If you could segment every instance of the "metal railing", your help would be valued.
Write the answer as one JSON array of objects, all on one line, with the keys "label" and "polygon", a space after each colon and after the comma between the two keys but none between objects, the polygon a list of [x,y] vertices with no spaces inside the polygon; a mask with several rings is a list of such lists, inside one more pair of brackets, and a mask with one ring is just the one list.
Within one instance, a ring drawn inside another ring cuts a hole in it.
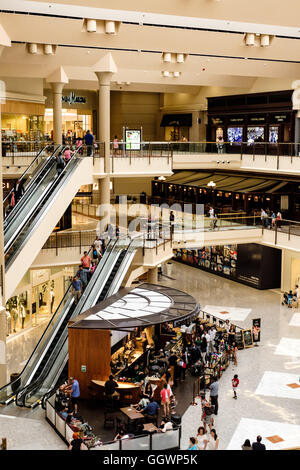
[{"label": "metal railing", "polygon": [[[116,158],[129,157],[131,165],[131,157],[134,163],[135,157],[153,158],[162,157],[172,158],[173,155],[180,154],[205,154],[209,153],[228,154],[251,155],[255,158],[256,155],[260,155],[287,156],[287,157],[300,156],[300,143],[288,142],[229,142],[225,141],[221,143],[206,141],[195,142],[161,141],[144,141],[137,144],[132,144],[119,141],[117,149],[114,142],[110,142],[110,151],[111,157]],[[2,140],[2,156],[12,158],[26,156],[34,156],[40,149],[54,142],[45,140],[35,141],[8,141]],[[91,156],[95,158],[104,157],[105,143],[95,140],[92,145],[86,145],[83,140],[82,147],[82,155]],[[70,148],[71,150],[75,150],[79,144],[66,142],[63,145]]]},{"label": "metal railing", "polygon": [[2,157],[6,157],[5,163],[9,163],[14,166],[16,157],[33,157],[42,149],[47,146],[54,146],[53,142],[49,141],[39,140],[41,141],[8,141],[2,140]]},{"label": "metal railing", "polygon": [[208,153],[229,154],[249,154],[253,156],[257,155],[293,156],[300,156],[300,143],[288,142],[237,142],[224,142],[220,143],[207,141],[195,142],[162,141],[142,142],[139,144],[132,144],[118,141],[118,149],[114,148],[114,142],[110,142],[111,156],[118,157],[150,156],[155,157],[167,156],[171,157],[177,154],[204,154]]},{"label": "metal railing", "polygon": [[[99,444],[97,442],[89,446],[89,450],[105,451],[132,450],[139,450],[154,451],[176,449],[180,449],[181,435],[181,427],[173,425],[173,430],[166,431],[165,433],[143,434],[126,439],[122,439]],[[52,395],[45,400],[45,417],[47,421],[56,431],[67,445],[71,442],[74,431],[55,409],[54,403],[55,395]],[[99,440],[96,436],[94,440],[99,441]]]},{"label": "metal railing", "polygon": [[[42,249],[55,250],[57,256],[60,249],[71,248],[78,248],[79,253],[81,253],[83,248],[91,247],[94,243],[99,234],[96,230],[77,230],[79,231],[56,232],[52,233],[42,248]],[[150,231],[139,236],[138,232],[131,235],[139,237],[139,246],[142,250],[144,257],[145,255],[145,250],[150,249],[155,249],[157,255],[158,253],[158,249],[161,245],[165,251],[168,243],[171,243],[171,239],[168,232],[164,233],[162,229],[155,231]]]}]

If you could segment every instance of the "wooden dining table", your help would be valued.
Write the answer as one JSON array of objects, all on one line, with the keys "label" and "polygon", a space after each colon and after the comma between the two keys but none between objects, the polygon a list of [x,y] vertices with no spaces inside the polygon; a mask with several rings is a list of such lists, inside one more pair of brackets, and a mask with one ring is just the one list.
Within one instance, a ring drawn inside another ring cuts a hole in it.
[{"label": "wooden dining table", "polygon": [[120,408],[120,411],[127,416],[128,420],[133,421],[140,419],[143,419],[144,417],[143,413],[140,412],[135,409],[136,408],[130,407],[123,407],[125,408]]}]

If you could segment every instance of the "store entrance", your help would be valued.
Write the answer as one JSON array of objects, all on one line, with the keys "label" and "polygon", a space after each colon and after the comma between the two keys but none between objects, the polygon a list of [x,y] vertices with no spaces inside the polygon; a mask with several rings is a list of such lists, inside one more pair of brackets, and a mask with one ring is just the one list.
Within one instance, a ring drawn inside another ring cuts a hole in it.
[{"label": "store entrance", "polygon": [[[82,111],[75,109],[70,109],[62,108],[62,130],[65,143],[71,144],[75,142],[76,138],[83,138],[87,130],[92,130],[92,110],[86,110]],[[45,113],[45,133],[51,140],[53,136],[53,108],[46,108]]]}]

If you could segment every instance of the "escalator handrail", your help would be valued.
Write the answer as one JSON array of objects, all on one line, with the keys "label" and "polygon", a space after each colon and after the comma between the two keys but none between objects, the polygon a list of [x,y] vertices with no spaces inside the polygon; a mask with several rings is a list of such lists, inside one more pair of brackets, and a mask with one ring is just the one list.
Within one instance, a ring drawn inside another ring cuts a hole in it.
[{"label": "escalator handrail", "polygon": [[[27,202],[28,198],[32,196],[31,187],[38,179],[41,174],[45,169],[52,161],[55,157],[56,153],[62,149],[60,148],[64,148],[63,146],[59,146],[54,149],[52,153],[49,157],[45,159],[45,161],[40,170],[34,177],[30,182],[29,186],[25,191],[19,202],[14,206],[12,211],[8,214],[4,221],[5,229],[10,224],[12,219],[16,216]],[[49,172],[51,168],[49,168],[38,183],[42,182]]]},{"label": "escalator handrail", "polygon": [[[62,182],[63,176],[66,172],[67,169],[71,163],[77,158],[77,154],[80,147],[79,147],[69,160],[60,174],[51,182],[49,184],[46,190],[40,196],[25,218],[24,218],[22,223],[19,227],[18,235],[20,232],[29,221],[36,217],[37,213],[44,208],[44,202],[57,186]],[[16,239],[16,237],[12,238],[6,243],[5,248],[5,255],[11,247]],[[44,179],[45,179],[53,167],[51,166],[48,170],[43,176],[40,182],[40,185]]]},{"label": "escalator handrail", "polygon": [[[34,353],[36,349],[37,349],[51,325],[52,321],[56,314],[60,309],[61,306],[69,292],[69,291],[72,287],[72,283],[71,282],[62,300],[57,308],[57,309],[53,316],[49,322],[45,330],[36,346],[26,364],[20,375],[23,373],[26,367]],[[37,383],[39,379],[37,379],[37,380],[26,385],[16,393],[17,396],[23,392],[25,393],[27,388],[32,386]],[[117,242],[117,240],[111,240],[111,243],[114,242],[111,248],[108,244],[105,254],[109,249],[112,250]],[[57,334],[56,330],[54,335],[53,333],[49,339],[50,341],[51,339],[51,343],[53,342]],[[52,353],[51,353],[44,367],[45,368],[51,358]],[[105,260],[104,265],[109,261],[109,255]],[[0,388],[0,393],[2,389],[6,387],[7,386]],[[43,371],[41,371],[41,375],[43,375]],[[90,253],[91,249],[91,247],[89,251],[88,253]],[[7,384],[8,387],[11,384]],[[15,382],[19,379],[18,377]],[[102,266],[102,270],[103,268],[105,266]],[[67,312],[65,312],[66,316]],[[22,406],[24,405],[19,405]]]},{"label": "escalator handrail", "polygon": [[[35,381],[28,384],[21,389],[17,392],[16,401],[17,406],[25,406],[26,397],[28,393],[35,389],[36,390],[40,385],[44,381],[46,372],[45,370],[50,360],[53,363],[60,353],[65,344],[67,337],[66,337],[61,346],[58,352],[55,353],[55,358],[52,357],[54,352],[54,349],[51,353],[41,372],[39,377]],[[115,239],[111,239],[109,244],[105,252],[111,254],[118,243],[119,242],[119,238]],[[80,300],[85,302],[83,293],[76,308],[72,313],[70,319],[79,314],[75,314],[77,308],[82,309],[80,304]],[[104,265],[101,266],[101,273],[105,265],[110,262],[110,256],[106,256],[108,257],[104,260]],[[53,336],[52,341],[54,340],[56,335]],[[66,330],[63,331],[66,333]]]},{"label": "escalator handrail", "polygon": [[[29,171],[36,161],[40,156],[48,147],[52,147],[51,143],[50,145],[49,143],[48,145],[44,147],[38,152],[36,156],[30,164],[26,169],[19,179],[21,181],[23,180],[25,176]],[[4,206],[6,202],[14,190],[14,188],[13,187],[3,200],[3,204]]]},{"label": "escalator handrail", "polygon": [[[40,375],[35,381],[30,383],[24,387],[16,393],[16,402],[17,406],[24,407],[26,407],[25,403],[27,395],[34,390],[37,390],[39,387],[43,382],[46,374],[45,373],[45,366],[44,368]],[[55,359],[58,357],[65,343],[63,342],[60,348],[55,357]]]}]

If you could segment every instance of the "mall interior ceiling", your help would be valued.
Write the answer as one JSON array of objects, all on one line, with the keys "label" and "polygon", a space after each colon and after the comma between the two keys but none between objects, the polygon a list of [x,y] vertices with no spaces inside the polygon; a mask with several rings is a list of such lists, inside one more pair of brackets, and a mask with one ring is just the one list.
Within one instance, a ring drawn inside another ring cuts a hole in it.
[{"label": "mall interior ceiling", "polygon": [[[149,2],[131,1],[126,3],[119,1],[111,2],[103,0],[99,9],[99,1],[64,0],[44,1],[2,0],[0,14],[0,75],[8,84],[9,91],[20,91],[18,83],[7,80],[14,78],[40,79],[45,81],[44,86],[49,89],[46,80],[59,66],[63,68],[73,89],[97,89],[97,80],[94,72],[95,64],[110,51],[118,69],[113,78],[112,89],[131,91],[149,91],[198,94],[201,87],[211,87],[210,96],[219,95],[218,87],[222,87],[224,94],[279,90],[288,90],[299,76],[300,31],[297,22],[299,7],[297,0],[290,0],[288,9],[283,9],[281,0],[265,1],[262,8],[260,1],[245,2],[208,0]],[[206,99],[200,102],[202,108],[206,109]]]}]

